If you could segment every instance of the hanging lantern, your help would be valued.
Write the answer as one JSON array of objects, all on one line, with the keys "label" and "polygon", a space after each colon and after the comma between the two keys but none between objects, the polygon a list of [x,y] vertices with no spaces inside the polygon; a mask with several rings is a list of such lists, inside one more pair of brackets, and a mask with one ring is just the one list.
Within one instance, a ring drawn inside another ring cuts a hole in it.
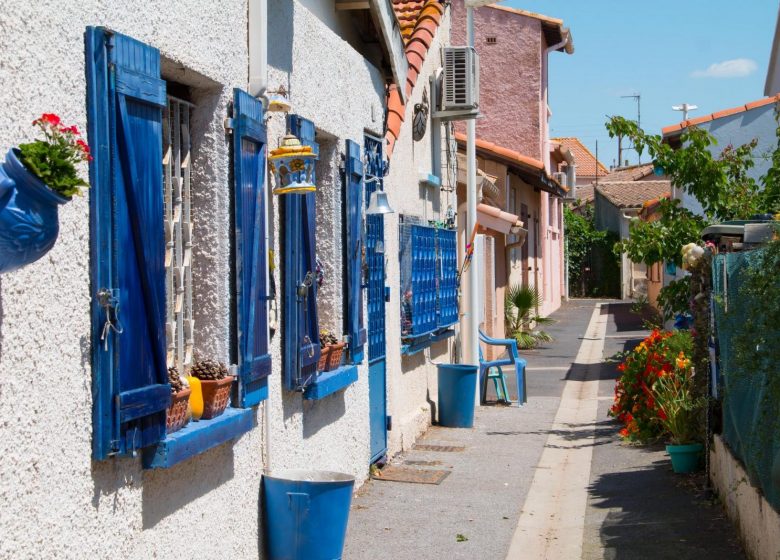
[{"label": "hanging lantern", "polygon": [[275,185],[273,191],[275,195],[308,193],[315,191],[317,187],[314,183],[315,155],[310,146],[301,145],[300,141],[293,134],[289,134],[284,137],[280,146],[271,151],[269,158],[269,168],[273,176]]},{"label": "hanging lantern", "polygon": [[291,105],[289,101],[282,90],[281,92],[272,93],[268,94],[267,111],[272,112],[279,112],[288,113],[291,109]]}]

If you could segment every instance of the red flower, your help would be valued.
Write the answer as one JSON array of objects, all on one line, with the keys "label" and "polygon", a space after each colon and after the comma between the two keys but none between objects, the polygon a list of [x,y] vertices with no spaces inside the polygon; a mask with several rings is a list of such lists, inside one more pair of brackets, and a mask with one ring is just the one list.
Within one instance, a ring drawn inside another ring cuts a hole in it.
[{"label": "red flower", "polygon": [[90,149],[87,143],[80,139],[76,141],[76,143],[82,151],[86,154],[90,154]]},{"label": "red flower", "polygon": [[627,428],[624,428],[619,431],[619,435],[624,438],[628,436],[628,432]]},{"label": "red flower", "polygon": [[78,129],[74,124],[73,126],[67,127],[62,127],[61,126],[60,131],[64,133],[70,133],[76,135],[80,135],[80,133]]},{"label": "red flower", "polygon": [[41,123],[49,124],[54,126],[58,126],[61,122],[61,120],[59,116],[55,114],[44,113],[41,117],[33,122],[34,125]]}]

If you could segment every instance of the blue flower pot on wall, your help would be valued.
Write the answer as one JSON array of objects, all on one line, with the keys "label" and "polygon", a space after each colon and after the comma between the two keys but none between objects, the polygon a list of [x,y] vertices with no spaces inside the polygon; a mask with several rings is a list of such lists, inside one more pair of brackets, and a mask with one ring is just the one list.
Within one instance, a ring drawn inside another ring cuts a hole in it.
[{"label": "blue flower pot on wall", "polygon": [[25,167],[19,159],[17,150],[8,150],[5,161],[0,168],[0,273],[10,272],[39,259],[51,249],[56,241],[59,229],[58,218],[58,207],[70,200],[51,189]]}]

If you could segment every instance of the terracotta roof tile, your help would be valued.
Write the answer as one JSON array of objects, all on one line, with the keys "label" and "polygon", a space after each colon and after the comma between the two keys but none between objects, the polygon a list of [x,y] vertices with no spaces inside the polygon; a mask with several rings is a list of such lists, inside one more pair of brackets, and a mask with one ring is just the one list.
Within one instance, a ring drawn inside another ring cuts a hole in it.
[{"label": "terracotta roof tile", "polygon": [[629,181],[601,183],[595,187],[595,191],[601,195],[618,208],[641,208],[646,201],[666,196],[671,192],[671,182],[667,180],[665,181]]},{"label": "terracotta roof tile", "polygon": [[[477,138],[476,143],[477,150],[497,158],[502,159],[512,164],[537,172],[541,172],[549,182],[553,183],[559,187],[563,192],[568,192],[568,188],[562,185],[547,173],[544,162],[521,154],[519,152],[503,147],[491,142]],[[455,140],[460,144],[466,144],[466,134],[455,132]]]},{"label": "terracotta roof tile", "polygon": [[552,138],[551,140],[570,150],[575,156],[576,171],[578,176],[590,177],[603,176],[607,175],[609,171],[604,165],[597,161],[595,157],[581,141],[575,137]]},{"label": "terracotta roof tile", "polygon": [[[445,9],[440,0],[392,0],[394,11],[400,27],[405,46],[406,55],[409,66],[405,82],[402,86],[406,94],[410,96],[417,81],[428,51],[437,31],[440,21]],[[390,158],[396,140],[399,136],[402,123],[405,117],[405,106],[395,85],[388,89],[387,99],[388,111],[387,128],[385,136],[387,157]]]},{"label": "terracotta roof tile", "polygon": [[[744,106],[739,106],[741,107],[737,107],[716,112],[711,115],[713,120],[724,117],[739,113],[744,111]],[[677,128],[682,128],[679,124]]]},{"label": "terracotta roof tile", "polygon": [[722,118],[761,107],[767,105],[780,102],[780,94],[768,97],[739,106],[715,112],[705,116],[692,119],[662,128],[662,134],[664,137],[675,136],[687,127]]},{"label": "terracotta roof tile", "polygon": [[[477,138],[476,143],[477,148],[493,154],[500,157],[514,161],[516,163],[539,170],[545,170],[543,162],[527,156],[525,156],[516,151],[505,148],[491,142]],[[462,143],[466,143],[466,135],[462,133],[456,132],[455,137],[458,142]]]},{"label": "terracotta roof tile", "polygon": [[702,123],[711,121],[712,119],[712,115],[707,115],[705,116],[699,117],[686,121],[686,126],[694,126]]},{"label": "terracotta roof tile", "polygon": [[591,185],[581,185],[576,187],[576,199],[582,204],[586,204],[591,202],[594,200],[595,192],[595,187],[592,183]]},{"label": "terracotta roof tile", "polygon": [[611,171],[609,174],[603,177],[599,178],[599,182],[610,182],[633,181],[637,181],[653,174],[654,170],[654,166],[651,162],[646,164],[640,164]]}]

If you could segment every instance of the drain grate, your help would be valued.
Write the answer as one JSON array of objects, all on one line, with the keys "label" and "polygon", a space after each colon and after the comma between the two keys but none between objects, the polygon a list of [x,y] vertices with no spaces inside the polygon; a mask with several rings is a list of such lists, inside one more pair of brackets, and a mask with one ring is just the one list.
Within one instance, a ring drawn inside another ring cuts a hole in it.
[{"label": "drain grate", "polygon": [[419,460],[404,460],[404,464],[410,465],[421,466],[437,466],[442,465],[442,461],[435,460],[431,461]]},{"label": "drain grate", "polygon": [[431,444],[418,444],[414,446],[415,450],[427,451],[442,452],[461,452],[465,450],[464,446],[441,445]]},{"label": "drain grate", "polygon": [[399,482],[423,484],[432,484],[439,485],[450,473],[450,471],[442,470],[417,469],[402,466],[390,465],[382,469],[377,474],[372,476],[372,479],[393,482]]}]

